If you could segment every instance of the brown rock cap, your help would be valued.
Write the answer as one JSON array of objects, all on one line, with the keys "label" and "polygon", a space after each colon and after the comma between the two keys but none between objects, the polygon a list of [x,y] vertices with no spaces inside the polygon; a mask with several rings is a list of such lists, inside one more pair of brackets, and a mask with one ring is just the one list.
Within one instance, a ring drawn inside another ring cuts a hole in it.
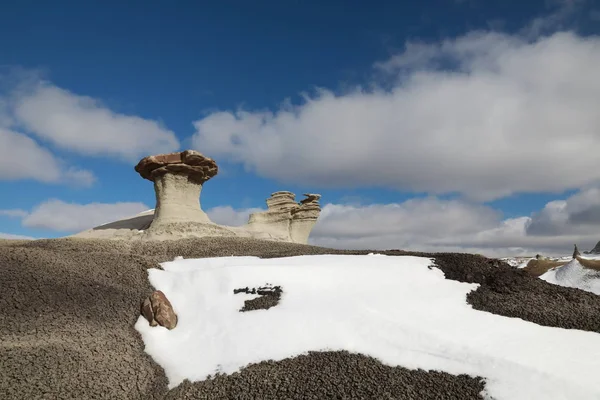
[{"label": "brown rock cap", "polygon": [[300,201],[300,204],[305,205],[312,204],[310,205],[314,204],[318,205],[320,203],[318,203],[321,196],[320,194],[316,194],[306,193],[303,195],[307,198]]},{"label": "brown rock cap", "polygon": [[157,155],[149,156],[144,158],[135,166],[135,170],[145,179],[153,181],[158,177],[168,173],[188,175],[191,180],[199,183],[203,183],[213,177],[218,173],[218,168],[216,162],[212,159],[194,150],[186,150],[186,151]]}]

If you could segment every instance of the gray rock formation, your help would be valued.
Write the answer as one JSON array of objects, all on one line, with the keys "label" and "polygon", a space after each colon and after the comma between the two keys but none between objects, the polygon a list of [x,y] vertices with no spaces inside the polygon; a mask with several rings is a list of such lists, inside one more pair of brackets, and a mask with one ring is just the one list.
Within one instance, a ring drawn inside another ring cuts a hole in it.
[{"label": "gray rock formation", "polygon": [[573,257],[571,258],[575,258],[574,259],[580,256],[580,253],[578,248],[576,244],[575,243],[574,248]]}]

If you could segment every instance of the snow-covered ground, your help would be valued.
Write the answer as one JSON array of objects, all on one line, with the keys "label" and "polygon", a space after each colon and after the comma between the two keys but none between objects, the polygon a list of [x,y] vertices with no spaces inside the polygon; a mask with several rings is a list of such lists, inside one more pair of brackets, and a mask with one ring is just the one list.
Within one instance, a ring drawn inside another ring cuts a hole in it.
[{"label": "snow-covered ground", "polygon": [[[475,310],[466,302],[466,295],[478,286],[445,279],[440,269],[431,268],[432,260],[418,257],[358,256],[323,255],[272,259],[249,257],[233,257],[198,259],[180,259],[162,264],[163,270],[149,269],[149,278],[152,285],[166,294],[179,318],[178,326],[171,331],[161,327],[153,327],[141,316],[135,326],[142,336],[148,353],[165,369],[171,389],[187,378],[194,382],[217,372],[232,373],[249,364],[271,359],[280,360],[315,350],[347,350],[372,356],[389,365],[483,376],[487,379],[485,395],[499,399],[600,399],[600,333],[545,327],[521,320]],[[238,312],[249,295],[233,294],[235,288],[261,286],[267,283],[282,286],[283,292],[280,304],[268,310]]]},{"label": "snow-covered ground", "polygon": [[[543,274],[540,278],[550,283],[568,287],[576,288],[594,293],[600,295],[600,272],[583,267],[578,261],[573,259],[572,256],[564,256],[560,257],[552,257],[548,258],[549,261],[562,262],[566,262],[567,264],[552,269]],[[508,257],[500,259],[512,266],[518,268],[522,268],[526,267],[529,261],[536,258],[528,257]],[[583,254],[579,257],[589,260],[600,260],[600,255],[594,254]]]},{"label": "snow-covered ground", "polygon": [[505,258],[501,258],[500,260],[504,261],[508,264],[513,267],[522,268],[524,268],[530,260],[535,259],[535,257],[507,257]]},{"label": "snow-covered ground", "polygon": [[540,277],[542,279],[550,283],[568,287],[572,287],[581,289],[600,295],[600,271],[584,268],[577,259],[573,259],[567,264],[560,267],[551,269]]}]

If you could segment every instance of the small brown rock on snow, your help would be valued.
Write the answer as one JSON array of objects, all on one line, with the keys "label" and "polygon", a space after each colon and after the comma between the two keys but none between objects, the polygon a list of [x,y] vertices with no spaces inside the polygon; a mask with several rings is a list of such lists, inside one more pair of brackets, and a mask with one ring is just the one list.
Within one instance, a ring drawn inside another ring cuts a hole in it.
[{"label": "small brown rock on snow", "polygon": [[155,326],[160,325],[169,329],[175,328],[177,324],[177,316],[174,311],[171,304],[162,291],[154,291],[148,298],[144,299],[141,305],[141,313],[149,322],[151,326]]}]

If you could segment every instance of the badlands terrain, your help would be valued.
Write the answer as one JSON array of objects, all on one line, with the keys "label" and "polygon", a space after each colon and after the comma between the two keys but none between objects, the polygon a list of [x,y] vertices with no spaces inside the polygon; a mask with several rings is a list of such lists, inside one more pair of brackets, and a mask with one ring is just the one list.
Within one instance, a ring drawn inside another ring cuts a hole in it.
[{"label": "badlands terrain", "polygon": [[[600,382],[596,379],[600,366],[600,296],[589,291],[554,284],[519,266],[471,254],[423,254],[398,251],[343,251],[300,244],[235,237],[208,237],[165,241],[127,241],[72,238],[28,241],[0,240],[0,391],[2,399],[313,399],[332,398],[355,399],[520,399],[543,398],[600,399]],[[157,288],[168,296],[179,319],[176,328],[151,327],[140,314],[140,302]],[[272,297],[233,292],[237,289],[254,288],[268,284],[281,286],[282,293]],[[590,269],[571,262],[571,276]],[[554,265],[539,276],[552,272],[557,282],[560,276]]]}]

